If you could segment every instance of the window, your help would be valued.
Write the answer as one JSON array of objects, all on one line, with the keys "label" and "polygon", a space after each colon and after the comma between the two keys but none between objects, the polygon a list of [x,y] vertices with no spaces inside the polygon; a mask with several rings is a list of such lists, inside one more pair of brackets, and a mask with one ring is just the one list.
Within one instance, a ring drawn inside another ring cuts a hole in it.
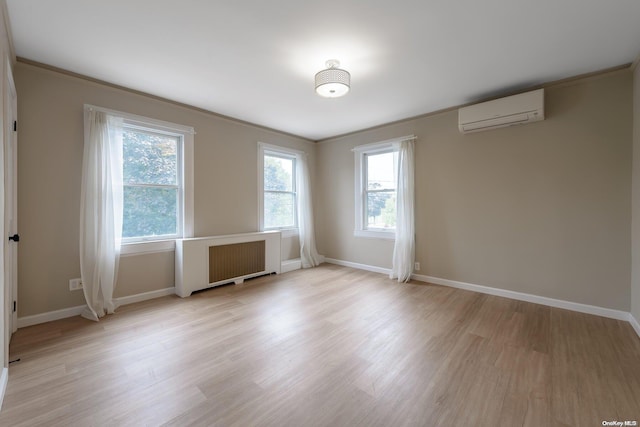
[{"label": "window", "polygon": [[123,128],[123,225],[122,236],[124,242],[142,239],[161,239],[182,237],[182,205],[181,201],[182,175],[182,163],[179,154],[181,150],[183,137],[179,135],[148,130],[125,124]]},{"label": "window", "polygon": [[297,199],[297,152],[279,147],[266,145],[261,143],[259,147],[259,186],[260,230],[285,230],[284,236],[296,234],[298,226]]},{"label": "window", "polygon": [[122,119],[123,210],[122,239],[121,253],[124,255],[143,252],[169,251],[175,248],[175,239],[193,236],[193,128],[157,120],[87,105],[85,108],[93,108]]},{"label": "window", "polygon": [[355,206],[356,215],[354,235],[364,237],[376,237],[393,239],[395,235],[396,215],[396,190],[398,155],[392,141],[356,147],[354,150],[356,165],[355,193],[356,195]]},{"label": "window", "polygon": [[363,184],[364,190],[364,199],[365,207],[364,212],[366,217],[365,228],[369,230],[380,230],[384,231],[395,230],[396,216],[396,178],[397,152],[391,151],[379,153],[364,153],[366,165],[364,171],[366,178]]}]

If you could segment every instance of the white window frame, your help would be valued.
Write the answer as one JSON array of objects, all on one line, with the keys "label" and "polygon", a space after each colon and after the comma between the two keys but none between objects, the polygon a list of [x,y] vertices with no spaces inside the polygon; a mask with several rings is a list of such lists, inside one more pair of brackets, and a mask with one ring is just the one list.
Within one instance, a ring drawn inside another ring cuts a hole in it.
[{"label": "white window frame", "polygon": [[179,232],[175,235],[122,239],[121,254],[125,256],[146,253],[166,252],[175,250],[175,243],[176,239],[193,237],[194,229],[194,176],[193,172],[194,152],[194,138],[195,132],[193,127],[182,125],[95,106],[85,104],[85,109],[92,109],[106,113],[113,116],[122,118],[124,127],[143,131],[147,131],[179,137],[181,141],[178,151],[178,158],[179,180],[182,184],[178,191],[178,224]]},{"label": "white window frame", "polygon": [[[299,219],[298,204],[298,164],[301,151],[264,143],[258,141],[258,188],[258,220],[259,218],[258,229],[262,231],[277,230],[281,231],[281,237],[284,238],[298,236],[299,232],[298,223]],[[295,227],[273,227],[265,228],[264,223],[264,158],[266,154],[294,159],[294,175],[295,201]]]},{"label": "white window frame", "polygon": [[366,156],[371,155],[397,151],[399,150],[394,147],[394,143],[398,143],[406,139],[414,138],[412,136],[406,136],[389,140],[358,146],[353,149],[355,160],[355,187],[354,191],[355,197],[354,209],[355,213],[355,219],[354,236],[358,237],[375,238],[395,240],[395,229],[373,229],[367,228],[366,215],[365,208],[366,204],[365,200],[366,194],[367,179]]}]

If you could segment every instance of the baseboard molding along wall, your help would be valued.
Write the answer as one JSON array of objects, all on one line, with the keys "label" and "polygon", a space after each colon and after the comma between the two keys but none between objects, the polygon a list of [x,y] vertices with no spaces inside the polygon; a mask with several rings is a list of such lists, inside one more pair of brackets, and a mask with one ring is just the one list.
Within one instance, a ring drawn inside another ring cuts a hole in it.
[{"label": "baseboard molding along wall", "polygon": [[[485,286],[422,275],[413,274],[412,279],[419,281],[450,287],[517,300],[529,302],[543,305],[558,308],[620,320],[629,322],[640,337],[640,325],[636,319],[628,312],[562,300]],[[378,273],[389,274],[391,269],[329,258],[325,258],[325,262],[337,265],[359,269]]]},{"label": "baseboard molding along wall", "polygon": [[471,291],[523,301],[579,312],[596,315],[604,317],[627,321],[629,320],[629,313],[622,311],[562,300],[513,291],[462,282],[421,275],[412,275],[412,278],[419,281]]},{"label": "baseboard molding along wall", "polygon": [[[86,306],[82,305],[64,309],[23,317],[18,318],[18,328],[22,328],[34,325],[80,315]],[[119,306],[126,305],[175,294],[175,287],[172,287],[163,289],[114,299]],[[301,269],[301,260],[299,259],[286,260],[281,263],[281,273],[284,273],[296,270]]]},{"label": "baseboard molding along wall", "polygon": [[[620,320],[628,321],[640,338],[640,323],[628,312],[539,296],[496,288],[422,275],[413,274],[412,279],[419,281],[466,290],[559,308]],[[38,324],[80,315],[86,306],[83,305],[40,314],[18,318],[18,329]],[[127,305],[168,295],[175,294],[175,287],[163,289],[114,299],[118,305]],[[390,269],[358,263],[323,257],[323,262],[383,274],[390,274]],[[281,273],[284,273],[301,269],[301,259],[293,259],[281,262]]]},{"label": "baseboard molding along wall", "polygon": [[119,306],[131,304],[144,301],[161,297],[175,294],[175,287],[170,287],[162,289],[129,296],[117,298],[115,298],[116,304]]},{"label": "baseboard molding along wall", "polygon": [[296,270],[301,269],[301,260],[302,259],[298,258],[296,259],[286,260],[281,262],[281,274]]},{"label": "baseboard molding along wall", "polygon": [[389,275],[391,270],[390,269],[374,266],[352,262],[334,259],[332,258],[325,258],[325,262],[332,264],[363,270]]},{"label": "baseboard molding along wall", "polygon": [[[18,318],[18,328],[22,328],[34,325],[80,315],[87,305],[82,305],[64,309],[23,317]],[[152,299],[175,294],[175,287],[167,288],[114,299],[117,306],[127,305]]]},{"label": "baseboard molding along wall", "polygon": [[[300,258],[296,258],[298,259],[294,259],[282,261],[281,266],[281,273],[285,273],[296,270],[302,269],[302,263]],[[321,255],[319,255],[320,264],[324,263],[325,261],[325,257]]]}]

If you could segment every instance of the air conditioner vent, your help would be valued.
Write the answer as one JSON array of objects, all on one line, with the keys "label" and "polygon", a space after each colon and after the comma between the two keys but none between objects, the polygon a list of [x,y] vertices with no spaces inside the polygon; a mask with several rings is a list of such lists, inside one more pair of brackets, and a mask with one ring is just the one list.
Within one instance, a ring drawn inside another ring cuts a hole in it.
[{"label": "air conditioner vent", "polygon": [[508,126],[525,124],[537,121],[544,120],[544,90],[540,89],[533,91],[498,99],[465,107],[459,109],[459,130],[463,133],[470,133],[499,128]]}]

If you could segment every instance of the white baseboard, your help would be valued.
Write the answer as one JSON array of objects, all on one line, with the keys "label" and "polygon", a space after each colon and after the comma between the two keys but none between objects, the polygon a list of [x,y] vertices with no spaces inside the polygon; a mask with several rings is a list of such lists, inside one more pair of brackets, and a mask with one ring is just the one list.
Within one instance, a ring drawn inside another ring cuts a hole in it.
[{"label": "white baseboard", "polygon": [[630,313],[629,312],[628,319],[628,320],[631,325],[634,329],[638,336],[640,337],[640,324],[636,318]]},{"label": "white baseboard", "polygon": [[[287,260],[281,262],[281,273],[284,273],[300,269],[302,269],[302,262],[300,258],[295,259]],[[325,262],[325,258],[323,255],[319,255],[319,264],[321,264]]]},{"label": "white baseboard", "polygon": [[0,375],[0,410],[2,409],[2,405],[5,394],[8,381],[8,368],[4,367],[2,368],[2,372]]},{"label": "white baseboard", "polygon": [[33,315],[21,317],[18,318],[18,328],[22,328],[42,323],[44,323],[61,319],[80,315],[87,305],[82,305],[54,311]]},{"label": "white baseboard", "polygon": [[117,305],[126,305],[144,301],[161,297],[175,294],[175,287],[170,287],[162,289],[138,294],[114,299]]},{"label": "white baseboard", "polygon": [[[87,305],[81,305],[83,306],[78,306],[49,312],[28,316],[18,318],[18,328],[22,328],[34,325],[53,321],[61,319],[80,315]],[[113,298],[117,305],[126,305],[147,300],[169,295],[175,294],[175,287],[167,288],[119,298]]]},{"label": "white baseboard", "polygon": [[[545,297],[524,293],[445,279],[422,275],[413,274],[412,279],[419,281],[487,294],[559,308],[620,320],[628,321],[640,338],[640,323],[628,312]],[[18,329],[42,323],[80,315],[84,309],[85,305],[29,316],[18,318]],[[163,289],[114,299],[120,305],[126,305],[169,295],[175,294],[175,287]],[[352,262],[323,257],[323,262],[348,267],[389,275],[391,269]],[[300,258],[281,262],[281,274],[302,268]],[[2,382],[4,377],[0,377],[0,393],[2,390]]]},{"label": "white baseboard", "polygon": [[294,259],[282,261],[281,264],[281,274],[296,270],[301,269],[301,260],[299,257],[298,259]]},{"label": "white baseboard", "polygon": [[623,311],[568,301],[545,297],[519,292],[456,281],[415,274],[411,276],[414,280],[466,290],[517,300],[529,302],[557,308],[567,309],[573,311],[626,321],[629,319],[629,313]]},{"label": "white baseboard", "polygon": [[[511,299],[530,302],[543,305],[611,318],[630,322],[640,337],[640,325],[635,324],[629,319],[633,317],[627,312],[601,307],[572,302],[507,290],[451,280],[422,275],[413,274],[412,277],[415,280],[450,287],[503,297]],[[390,274],[390,269],[328,258],[327,257],[326,262],[334,264],[374,272],[386,274]]]},{"label": "white baseboard", "polygon": [[335,259],[331,258],[325,258],[325,262],[332,264],[364,270],[373,272],[378,273],[386,274],[390,274],[391,270],[386,268],[379,267],[363,264]]}]

